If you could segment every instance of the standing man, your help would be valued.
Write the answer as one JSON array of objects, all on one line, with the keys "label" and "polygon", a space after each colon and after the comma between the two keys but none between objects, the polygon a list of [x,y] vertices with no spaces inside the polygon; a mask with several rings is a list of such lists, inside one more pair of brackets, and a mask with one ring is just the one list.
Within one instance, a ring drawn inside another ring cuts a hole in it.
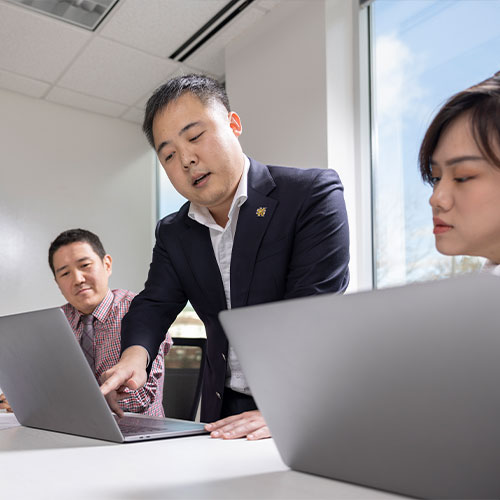
[{"label": "standing man", "polygon": [[118,411],[117,403],[124,387],[135,388],[145,383],[149,361],[157,350],[164,332],[189,300],[205,325],[207,336],[207,357],[203,385],[201,417],[213,437],[258,439],[271,435],[256,406],[237,359],[218,321],[218,313],[224,309],[330,292],[343,292],[348,284],[348,227],[342,185],[334,170],[289,168],[264,165],[243,155],[238,138],[242,132],[240,117],[231,110],[225,90],[217,81],[202,75],[189,75],[172,79],[155,91],[147,104],[143,129],[169,179],[178,192],[190,200],[177,211],[158,222],[152,262],[145,288],[134,300],[122,324],[122,355],[119,363],[104,374],[101,389],[112,409]]},{"label": "standing man", "polygon": [[[112,257],[106,253],[98,236],[89,231],[81,229],[72,229],[63,232],[51,243],[48,255],[49,264],[59,289],[68,302],[62,308],[98,381],[103,372],[109,369],[118,362],[120,353],[120,340],[121,320],[128,310],[135,294],[127,290],[118,289],[109,290],[108,281],[112,271]],[[163,334],[162,344],[157,347],[149,376],[143,387],[133,391],[126,389],[123,400],[119,404],[121,410],[155,416],[164,416],[162,403],[164,367],[164,352],[170,345]]]}]

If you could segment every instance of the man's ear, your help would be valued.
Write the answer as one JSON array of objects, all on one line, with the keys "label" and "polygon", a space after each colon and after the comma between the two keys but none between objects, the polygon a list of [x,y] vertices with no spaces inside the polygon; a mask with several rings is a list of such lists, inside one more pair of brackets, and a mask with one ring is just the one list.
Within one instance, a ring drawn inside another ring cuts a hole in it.
[{"label": "man's ear", "polygon": [[112,272],[112,257],[108,254],[106,254],[103,259],[103,264],[106,271],[108,275],[108,277],[111,276]]},{"label": "man's ear", "polygon": [[230,126],[235,136],[238,137],[240,136],[242,132],[242,128],[241,121],[239,115],[235,112],[230,112],[229,114]]}]

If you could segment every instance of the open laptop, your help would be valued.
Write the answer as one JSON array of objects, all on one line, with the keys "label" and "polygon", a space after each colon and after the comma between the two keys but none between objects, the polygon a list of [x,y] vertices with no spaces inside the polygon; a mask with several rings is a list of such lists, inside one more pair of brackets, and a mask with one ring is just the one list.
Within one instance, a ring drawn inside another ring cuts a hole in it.
[{"label": "open laptop", "polygon": [[328,294],[220,312],[221,323],[237,355],[257,403],[268,424],[284,462],[293,469],[417,497],[430,498],[500,498],[500,278],[483,273],[427,283],[341,296]]},{"label": "open laptop", "polygon": [[64,314],[58,307],[42,310],[0,317],[0,384],[19,422],[25,426],[118,442],[123,442],[175,437],[206,433],[203,424],[187,421],[126,414],[122,419],[112,413],[106,401]]}]

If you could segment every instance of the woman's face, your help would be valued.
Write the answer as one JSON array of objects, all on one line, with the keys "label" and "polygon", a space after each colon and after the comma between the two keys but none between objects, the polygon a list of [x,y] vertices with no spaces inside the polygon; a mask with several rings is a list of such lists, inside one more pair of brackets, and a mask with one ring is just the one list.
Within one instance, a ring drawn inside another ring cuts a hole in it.
[{"label": "woman's face", "polygon": [[[500,263],[500,170],[483,156],[473,138],[468,114],[464,114],[455,119],[442,134],[432,156],[431,162],[433,183],[433,193],[429,201],[432,207],[436,248],[445,255],[469,255],[486,257],[496,263]],[[494,148],[498,152],[499,145],[495,143]]]}]

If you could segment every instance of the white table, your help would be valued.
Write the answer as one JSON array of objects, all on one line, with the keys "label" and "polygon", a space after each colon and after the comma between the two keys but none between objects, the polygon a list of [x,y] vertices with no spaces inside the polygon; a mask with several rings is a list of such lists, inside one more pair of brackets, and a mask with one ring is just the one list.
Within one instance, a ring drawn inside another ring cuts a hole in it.
[{"label": "white table", "polygon": [[250,442],[245,440],[223,441],[200,436],[135,443],[119,444],[22,427],[18,425],[13,415],[0,413],[0,499],[65,499],[119,500],[146,499],[287,499],[400,499],[405,497],[292,471],[282,462],[272,439]]}]

